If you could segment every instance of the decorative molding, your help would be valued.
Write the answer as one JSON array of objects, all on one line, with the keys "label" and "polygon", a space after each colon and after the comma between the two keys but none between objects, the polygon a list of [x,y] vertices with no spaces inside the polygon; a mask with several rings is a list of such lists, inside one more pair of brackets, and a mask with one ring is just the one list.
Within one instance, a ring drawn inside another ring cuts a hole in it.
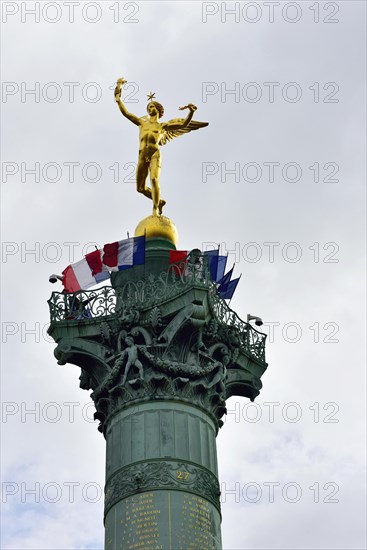
[{"label": "decorative molding", "polygon": [[214,474],[206,469],[189,463],[185,463],[177,461],[166,461],[158,460],[129,465],[121,470],[107,481],[105,489],[105,517],[111,507],[121,500],[141,492],[146,492],[154,490],[175,490],[193,493],[209,501],[220,511],[220,490],[218,480]]}]

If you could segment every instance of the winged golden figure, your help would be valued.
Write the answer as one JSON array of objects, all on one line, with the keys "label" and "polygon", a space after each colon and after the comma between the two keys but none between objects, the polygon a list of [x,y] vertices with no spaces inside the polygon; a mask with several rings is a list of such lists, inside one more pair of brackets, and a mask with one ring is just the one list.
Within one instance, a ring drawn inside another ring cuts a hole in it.
[{"label": "winged golden figure", "polygon": [[[164,109],[162,105],[153,99],[155,94],[149,94],[147,108],[148,116],[139,117],[129,112],[125,106],[121,99],[121,91],[123,84],[128,82],[122,78],[117,81],[114,93],[116,101],[122,114],[129,120],[140,127],[140,142],[136,176],[137,190],[153,201],[153,215],[158,216],[162,214],[162,209],[167,202],[161,198],[159,180],[161,165],[161,158],[160,147],[175,138],[194,130],[208,126],[208,122],[200,122],[192,120],[194,112],[198,109],[191,103],[178,109],[182,110],[187,109],[190,111],[185,119],[179,118],[173,119],[167,122],[158,122],[164,113]],[[150,176],[150,183],[151,187],[147,187],[147,181],[148,173]]]}]

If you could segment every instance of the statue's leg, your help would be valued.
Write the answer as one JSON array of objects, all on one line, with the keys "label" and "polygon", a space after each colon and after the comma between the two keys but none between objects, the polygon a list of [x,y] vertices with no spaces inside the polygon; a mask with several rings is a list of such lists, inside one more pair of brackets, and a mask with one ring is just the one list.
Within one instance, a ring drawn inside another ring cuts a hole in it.
[{"label": "statue's leg", "polygon": [[139,361],[141,360],[136,360],[135,362],[135,366],[138,367],[139,372],[139,376],[141,380],[142,379],[144,378],[143,371],[143,366],[141,362]]},{"label": "statue's leg", "polygon": [[152,191],[153,209],[153,215],[161,215],[163,206],[167,203],[162,199],[160,197],[160,189],[159,180],[161,165],[161,158],[160,153],[158,150],[152,157],[150,168],[150,174]]},{"label": "statue's leg", "polygon": [[152,199],[152,194],[151,189],[146,187],[146,180],[148,176],[149,170],[149,164],[145,158],[139,156],[136,175],[137,187],[138,192],[143,194],[150,199]]},{"label": "statue's leg", "polygon": [[206,386],[209,388],[211,388],[220,382],[221,378],[221,377],[220,373],[217,373],[213,378],[209,384]]},{"label": "statue's leg", "polygon": [[126,365],[124,375],[121,384],[124,385],[126,381],[131,365],[131,363],[129,359]]}]

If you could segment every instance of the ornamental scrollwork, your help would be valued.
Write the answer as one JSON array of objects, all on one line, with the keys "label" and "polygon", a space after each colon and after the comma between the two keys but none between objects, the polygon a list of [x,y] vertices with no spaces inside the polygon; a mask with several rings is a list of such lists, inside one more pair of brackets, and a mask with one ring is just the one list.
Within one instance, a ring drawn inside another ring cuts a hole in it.
[{"label": "ornamental scrollwork", "polygon": [[107,481],[105,492],[105,516],[111,507],[119,501],[140,492],[147,492],[153,490],[182,490],[193,493],[209,501],[220,511],[220,490],[218,481],[215,475],[208,470],[193,464],[183,463],[176,461],[155,461],[130,465],[122,470]]}]

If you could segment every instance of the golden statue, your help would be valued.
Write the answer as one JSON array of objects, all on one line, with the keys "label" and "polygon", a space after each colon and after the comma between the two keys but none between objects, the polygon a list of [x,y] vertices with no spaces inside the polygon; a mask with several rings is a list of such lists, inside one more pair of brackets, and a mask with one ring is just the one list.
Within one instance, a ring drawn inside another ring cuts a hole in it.
[{"label": "golden statue", "polygon": [[[190,103],[187,105],[179,108],[180,110],[189,109],[189,113],[185,119],[177,118],[164,123],[157,122],[164,115],[164,109],[162,105],[154,100],[155,94],[151,93],[148,96],[148,103],[147,108],[148,116],[139,117],[129,112],[121,100],[121,89],[123,84],[127,82],[124,78],[120,78],[117,82],[114,93],[116,101],[122,114],[129,120],[140,127],[140,144],[136,175],[137,191],[143,194],[153,201],[153,216],[161,216],[166,201],[161,198],[159,180],[161,165],[161,159],[160,146],[165,144],[169,141],[191,131],[208,126],[208,123],[195,121],[191,120],[198,107]],[[149,172],[150,178],[151,188],[148,187],[146,183]]]}]

